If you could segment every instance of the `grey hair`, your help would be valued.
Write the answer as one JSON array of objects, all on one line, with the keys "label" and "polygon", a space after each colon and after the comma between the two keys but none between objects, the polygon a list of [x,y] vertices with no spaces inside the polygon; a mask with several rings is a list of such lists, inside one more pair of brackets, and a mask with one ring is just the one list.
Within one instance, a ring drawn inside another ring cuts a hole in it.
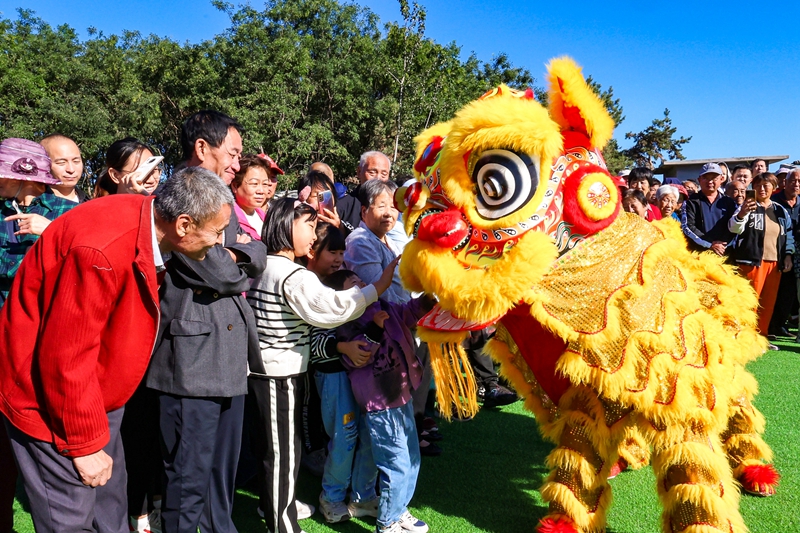
[{"label": "grey hair", "polygon": [[358,168],[360,170],[365,166],[368,160],[374,157],[381,157],[385,158],[391,168],[391,159],[385,154],[379,151],[369,151],[364,153],[360,156]]},{"label": "grey hair", "polygon": [[188,215],[200,226],[217,215],[224,204],[231,204],[235,201],[231,191],[215,173],[200,167],[186,167],[176,172],[159,187],[155,194],[154,209],[162,219],[168,222],[173,222],[182,214]]},{"label": "grey hair", "polygon": [[671,194],[675,197],[676,201],[680,198],[680,194],[679,190],[675,187],[671,185],[667,184],[668,185],[663,185],[658,188],[656,193],[656,197],[659,201],[664,195]]},{"label": "grey hair", "polygon": [[798,177],[800,177],[800,168],[796,168],[798,167],[791,169],[787,174],[786,178],[788,181],[789,177],[790,177],[795,174],[798,174]]},{"label": "grey hair", "polygon": [[371,206],[376,198],[383,193],[387,193],[393,198],[397,185],[391,181],[385,181],[377,179],[369,180],[360,185],[358,191],[358,199],[363,207],[367,207]]}]

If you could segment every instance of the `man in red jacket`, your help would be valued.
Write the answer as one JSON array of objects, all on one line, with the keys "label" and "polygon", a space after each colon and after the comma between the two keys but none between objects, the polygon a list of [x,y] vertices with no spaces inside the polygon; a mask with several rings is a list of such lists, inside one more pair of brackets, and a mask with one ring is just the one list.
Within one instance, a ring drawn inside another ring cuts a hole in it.
[{"label": "man in red jacket", "polygon": [[0,344],[5,348],[0,360],[0,408],[31,505],[31,512],[37,532],[89,531],[127,533],[126,474],[119,429],[124,404],[136,389],[146,370],[156,336],[159,317],[157,272],[164,268],[162,254],[175,251],[201,261],[208,250],[220,241],[230,218],[233,195],[214,173],[194,166],[182,170],[162,185],[155,199],[137,195],[116,195],[82,204],[53,222],[25,256],[0,316]]}]

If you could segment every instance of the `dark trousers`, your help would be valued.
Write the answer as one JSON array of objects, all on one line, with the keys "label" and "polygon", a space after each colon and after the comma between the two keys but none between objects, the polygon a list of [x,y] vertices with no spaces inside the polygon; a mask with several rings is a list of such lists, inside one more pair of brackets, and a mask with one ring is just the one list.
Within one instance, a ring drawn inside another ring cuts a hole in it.
[{"label": "dark trousers", "polygon": [[10,533],[13,529],[13,522],[14,512],[13,507],[15,496],[18,473],[16,464],[11,446],[4,423],[0,423],[0,533]]},{"label": "dark trousers", "polygon": [[412,391],[412,396],[414,407],[414,412],[415,420],[419,423],[424,416],[432,377],[432,369],[430,359],[430,352],[427,343],[421,341],[416,350],[416,354],[421,364],[423,371],[420,384],[418,388]]},{"label": "dark trousers", "polygon": [[128,478],[127,492],[128,502],[128,515],[137,517],[145,515],[153,509],[153,496],[161,494],[161,485],[163,477],[163,464],[160,451],[159,438],[159,409],[158,394],[142,384],[126,404],[121,427],[121,436],[125,454]]},{"label": "dark trousers", "polygon": [[165,478],[162,499],[162,529],[164,533],[196,533],[198,526],[205,533],[235,533],[236,529],[231,518],[235,486],[235,477],[241,442],[244,405],[244,396],[229,398],[197,398],[159,394],[161,442]]},{"label": "dark trousers", "polygon": [[308,453],[325,448],[327,437],[323,424],[321,408],[321,399],[316,387],[313,376],[313,370],[309,369],[303,376],[301,382],[303,403],[302,410],[303,440],[304,449]]},{"label": "dark trousers", "polygon": [[112,476],[104,486],[93,488],[83,484],[78,475],[70,458],[60,455],[52,443],[36,440],[21,432],[3,417],[27,495],[30,502],[32,519],[37,533],[70,533],[75,532],[128,533],[126,489],[127,479],[124,454],[120,436],[120,427],[124,409],[119,409],[108,414],[110,441],[103,449],[113,460]]},{"label": "dark trousers", "polygon": [[495,370],[494,363],[490,356],[484,353],[483,350],[489,338],[487,328],[479,331],[473,331],[470,336],[463,345],[474,372],[477,385],[485,387],[498,382],[498,376]]},{"label": "dark trousers", "polygon": [[795,303],[797,300],[797,279],[793,269],[792,271],[782,273],[776,301],[769,328],[770,333],[778,334],[790,316]]},{"label": "dark trousers", "polygon": [[260,479],[264,479],[260,494],[261,507],[264,513],[267,530],[274,533],[298,533],[302,531],[298,523],[295,501],[295,488],[299,471],[301,452],[301,407],[302,399],[299,393],[298,382],[300,378],[295,377],[283,378],[260,378],[250,377],[248,381],[250,392],[255,396],[259,414],[260,440],[264,444],[259,457]]}]

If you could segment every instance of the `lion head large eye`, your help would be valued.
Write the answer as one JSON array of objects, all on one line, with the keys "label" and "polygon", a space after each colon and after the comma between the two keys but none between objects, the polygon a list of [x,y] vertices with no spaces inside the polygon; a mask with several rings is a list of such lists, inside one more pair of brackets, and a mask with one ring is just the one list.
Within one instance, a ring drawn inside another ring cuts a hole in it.
[{"label": "lion head large eye", "polygon": [[472,176],[477,186],[477,196],[476,201],[478,214],[483,218],[490,220],[496,220],[514,212],[522,207],[532,198],[538,185],[539,167],[539,160],[526,154],[519,154],[505,149],[493,149],[481,153],[473,166]]}]

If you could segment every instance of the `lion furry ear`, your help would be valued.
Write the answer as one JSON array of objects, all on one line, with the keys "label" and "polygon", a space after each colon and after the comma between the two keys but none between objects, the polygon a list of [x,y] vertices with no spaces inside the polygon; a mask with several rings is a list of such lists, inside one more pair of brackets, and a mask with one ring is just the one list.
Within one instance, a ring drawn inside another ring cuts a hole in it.
[{"label": "lion furry ear", "polygon": [[589,139],[592,146],[601,150],[612,137],[614,126],[613,120],[609,115],[603,103],[586,83],[581,72],[581,68],[570,57],[562,57],[551,60],[547,67],[549,87],[548,92],[549,102],[548,109],[552,118],[561,127],[562,131],[575,131],[585,134]]}]

